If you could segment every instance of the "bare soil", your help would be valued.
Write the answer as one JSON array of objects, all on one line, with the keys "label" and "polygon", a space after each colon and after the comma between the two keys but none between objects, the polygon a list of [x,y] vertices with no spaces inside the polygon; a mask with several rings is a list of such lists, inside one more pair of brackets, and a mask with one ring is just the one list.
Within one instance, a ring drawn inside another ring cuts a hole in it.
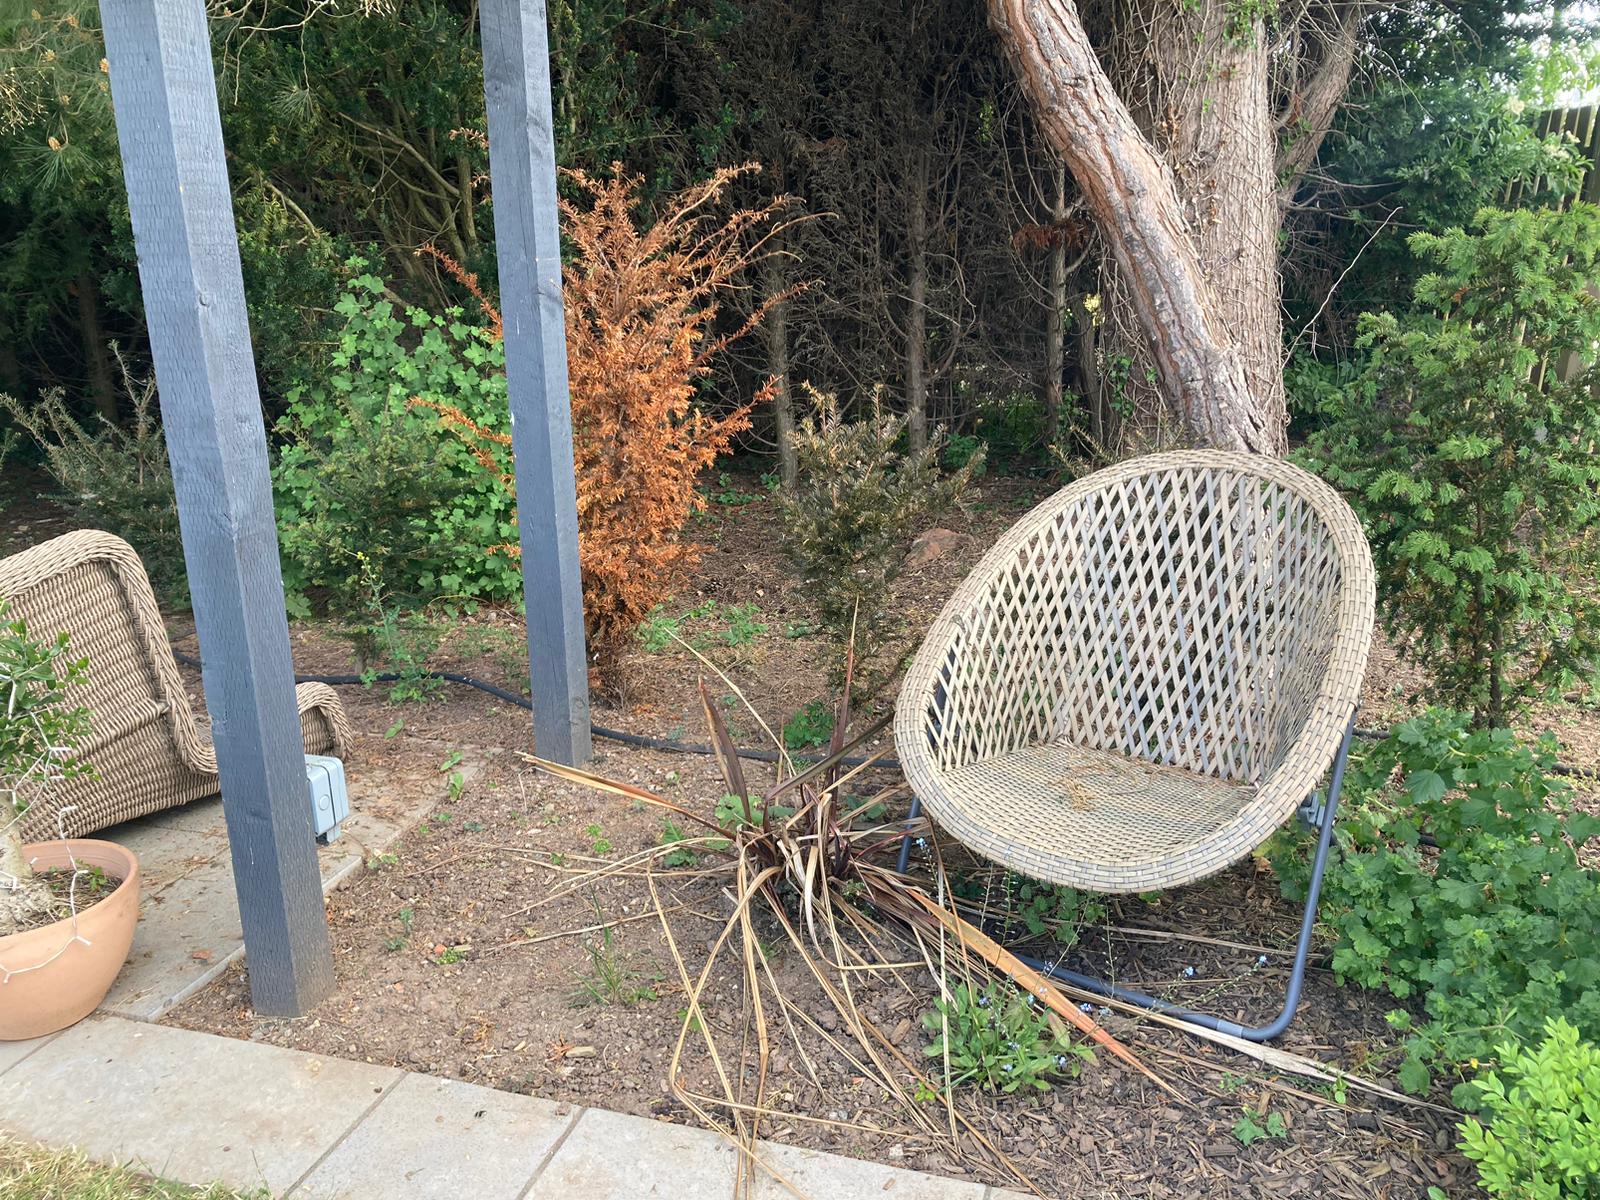
[{"label": "bare soil", "polygon": [[[684,1010],[683,974],[652,907],[647,879],[626,860],[661,844],[661,812],[535,772],[517,754],[532,746],[528,714],[482,693],[449,685],[427,703],[391,704],[380,689],[341,689],[360,737],[351,761],[352,796],[399,779],[438,798],[435,813],[328,899],[339,988],[307,1018],[287,1022],[254,1016],[244,975],[236,969],[167,1018],[173,1024],[679,1122],[696,1123],[667,1085]],[[1284,1076],[1193,1036],[1108,1015],[1103,1020],[1183,1096],[1179,1102],[1106,1056],[1048,1092],[985,1100],[982,1131],[1046,1197],[1302,1196],[1420,1198],[1434,1185],[1452,1196],[1470,1191],[1471,1168],[1453,1152],[1453,1112],[1423,1103],[1394,1104]],[[741,745],[764,745],[768,736],[734,693],[744,695],[774,730],[809,701],[828,698],[827,645],[785,558],[771,503],[753,479],[736,478],[749,503],[713,506],[693,532],[709,546],[695,578],[664,611],[669,618],[716,601],[717,611],[678,624],[727,679],[716,677],[683,648],[630,651],[595,701],[598,726],[694,743],[706,739],[696,681],[703,674]],[[1270,1019],[1280,1002],[1299,916],[1262,863],[1251,859],[1200,885],[1154,897],[1117,899],[1070,953],[1042,950],[1079,968],[1251,1023]],[[775,1046],[767,1137],[986,1183],[1018,1186],[969,1136],[956,1142],[917,1131],[862,1069],[811,974],[775,925],[760,934],[773,948],[778,986],[815,1023]],[[1399,1065],[1381,996],[1338,987],[1319,965],[1283,1047],[1381,1082]],[[985,481],[972,511],[943,522],[970,537],[956,551],[901,578],[896,599],[907,650],[985,547],[1048,488],[1019,480]],[[597,740],[594,769],[709,813],[723,789],[712,759]],[[527,685],[522,623],[510,613],[486,612],[453,620],[433,664],[516,689]],[[684,968],[696,974],[732,910],[727,875],[656,869],[655,876]],[[857,1005],[911,1062],[923,1062],[933,985],[921,965],[858,974]],[[1383,646],[1371,666],[1364,723],[1379,724],[1412,710],[1426,680]],[[292,638],[302,674],[352,671],[350,645],[326,626],[296,625]],[[730,966],[713,974],[708,1007],[716,1031],[737,1038],[746,1016],[742,974]],[[1586,765],[1598,743],[1586,708],[1539,714]],[[726,609],[753,603],[765,631],[732,645]],[[711,1063],[691,1050],[679,1066],[685,1086],[714,1092]],[[1279,1117],[1283,1133],[1244,1145],[1235,1132],[1246,1115],[1259,1125]],[[180,648],[194,650],[187,625],[173,624]],[[769,768],[749,764],[753,785],[772,779]],[[894,786],[894,773],[878,772],[874,787]]]}]

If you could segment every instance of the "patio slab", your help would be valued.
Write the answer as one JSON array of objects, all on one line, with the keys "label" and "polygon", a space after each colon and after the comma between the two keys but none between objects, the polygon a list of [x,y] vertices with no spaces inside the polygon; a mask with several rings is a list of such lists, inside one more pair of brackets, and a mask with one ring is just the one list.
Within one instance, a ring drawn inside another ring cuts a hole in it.
[{"label": "patio slab", "polygon": [[[593,1200],[598,1197],[648,1197],[652,1200],[698,1200],[733,1195],[737,1154],[727,1139],[707,1130],[592,1109],[587,1109],[528,1193],[529,1200]],[[932,1176],[842,1156],[763,1143],[758,1153],[771,1171],[757,1169],[757,1200],[792,1200],[796,1193],[824,1198],[882,1196],[898,1200],[985,1200],[987,1189],[982,1185]],[[787,1180],[792,1190],[773,1176]]]},{"label": "patio slab", "polygon": [[519,1200],[549,1153],[577,1118],[578,1108],[450,1080],[412,1074],[406,1076],[338,1147],[291,1192],[292,1200],[363,1200],[372,1196],[393,1195],[422,1200]]},{"label": "patio slab", "polygon": [[[253,1042],[99,1015],[36,1046],[0,1079],[0,1130],[49,1145],[77,1147],[92,1158],[131,1165],[198,1186],[217,1180],[239,1187],[264,1187],[291,1200],[429,1200],[470,1196],[477,1200],[720,1200],[733,1195],[736,1152],[725,1139],[702,1129],[575,1106]],[[758,1171],[757,1199],[1018,1200],[1012,1193],[840,1156],[763,1143],[757,1153],[790,1187]]]},{"label": "patio slab", "polygon": [[[77,1147],[93,1158],[135,1164],[166,1177],[193,1181],[220,1180],[240,1188],[264,1186],[280,1194],[308,1172],[403,1077],[401,1070],[285,1052],[273,1047],[100,1016],[77,1025],[36,1050],[0,1090],[0,1128],[45,1144]],[[20,1074],[27,1086],[14,1086]]]},{"label": "patio slab", "polygon": [[53,1035],[22,1041],[0,1041],[0,1075],[8,1070],[19,1063],[48,1042]]}]

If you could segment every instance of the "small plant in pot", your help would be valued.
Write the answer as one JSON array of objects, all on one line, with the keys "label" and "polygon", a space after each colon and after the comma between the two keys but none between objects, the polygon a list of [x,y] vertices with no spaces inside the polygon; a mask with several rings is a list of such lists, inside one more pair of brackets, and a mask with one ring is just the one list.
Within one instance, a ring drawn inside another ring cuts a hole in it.
[{"label": "small plant in pot", "polygon": [[18,833],[23,815],[37,806],[55,803],[58,784],[93,772],[77,755],[89,726],[88,709],[71,703],[71,692],[87,671],[86,661],[71,657],[67,633],[48,639],[34,638],[23,621],[11,619],[0,601],[0,1040],[31,1038],[60,1030],[89,1014],[103,998],[128,954],[138,913],[138,865],[134,854],[110,842],[78,838],[24,845]]}]

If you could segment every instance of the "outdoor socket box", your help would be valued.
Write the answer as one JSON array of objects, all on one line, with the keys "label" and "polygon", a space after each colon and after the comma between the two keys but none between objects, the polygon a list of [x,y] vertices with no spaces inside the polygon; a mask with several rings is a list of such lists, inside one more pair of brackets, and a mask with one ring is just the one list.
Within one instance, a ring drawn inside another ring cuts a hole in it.
[{"label": "outdoor socket box", "polygon": [[305,755],[306,773],[311,801],[315,834],[318,841],[327,844],[337,839],[340,833],[340,824],[350,816],[350,808],[343,763],[336,757]]}]

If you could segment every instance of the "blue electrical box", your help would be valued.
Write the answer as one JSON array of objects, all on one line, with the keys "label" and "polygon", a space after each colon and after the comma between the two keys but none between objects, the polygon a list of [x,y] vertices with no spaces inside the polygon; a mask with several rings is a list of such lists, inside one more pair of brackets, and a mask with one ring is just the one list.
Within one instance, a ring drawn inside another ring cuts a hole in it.
[{"label": "blue electrical box", "polygon": [[331,843],[339,837],[341,823],[350,816],[350,808],[343,763],[336,757],[307,755],[305,761],[316,839],[323,844]]}]

